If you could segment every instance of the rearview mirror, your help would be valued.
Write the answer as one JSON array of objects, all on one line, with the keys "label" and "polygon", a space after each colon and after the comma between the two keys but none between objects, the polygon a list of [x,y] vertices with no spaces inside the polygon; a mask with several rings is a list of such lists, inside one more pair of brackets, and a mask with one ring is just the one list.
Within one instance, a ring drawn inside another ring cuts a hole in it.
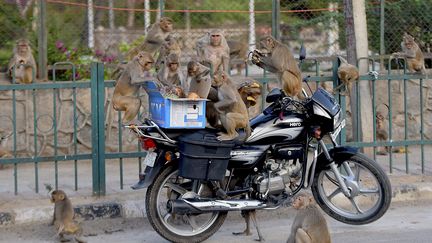
[{"label": "rearview mirror", "polygon": [[268,103],[272,103],[276,101],[282,97],[283,96],[283,92],[282,94],[281,89],[276,88],[272,90],[271,90],[267,96],[266,98],[266,102]]}]

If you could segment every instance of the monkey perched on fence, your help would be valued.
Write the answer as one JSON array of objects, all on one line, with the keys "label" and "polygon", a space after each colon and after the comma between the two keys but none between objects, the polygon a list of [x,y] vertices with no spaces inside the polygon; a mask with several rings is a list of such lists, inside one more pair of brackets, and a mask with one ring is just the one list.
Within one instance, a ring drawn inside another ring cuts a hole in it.
[{"label": "monkey perched on fence", "polygon": [[[5,158],[12,157],[12,154],[6,149],[4,147],[7,141],[8,137],[9,137],[13,134],[12,133],[11,131],[8,135],[2,136],[0,138],[0,158]],[[0,164],[0,169],[2,169],[6,167],[6,165]]]},{"label": "monkey perched on fence", "polygon": [[276,73],[279,79],[286,94],[292,97],[296,97],[301,98],[302,84],[301,72],[293,56],[288,47],[275,39],[271,36],[264,36],[260,41],[260,50],[255,50],[252,56],[252,62],[260,67],[264,68],[270,72]]},{"label": "monkey perched on fence", "polygon": [[237,70],[237,74],[239,75],[241,74],[241,70],[245,68],[247,59],[248,49],[248,45],[247,41],[227,40],[227,42],[229,49],[230,50],[229,55],[231,62],[236,59],[237,59],[237,63],[231,63],[230,67],[231,69],[236,68]]},{"label": "monkey perched on fence", "polygon": [[312,197],[307,195],[297,195],[292,204],[293,207],[298,210],[297,214],[292,225],[290,235],[286,243],[297,243],[301,242],[318,243],[330,243],[331,241],[330,235],[326,220],[314,202]]},{"label": "monkey perched on fence", "polygon": [[32,53],[32,51],[28,40],[24,39],[20,39],[16,41],[16,45],[13,50],[14,54],[9,62],[8,67],[8,75],[12,80],[13,76],[14,67],[15,65],[15,79],[17,83],[29,83],[33,82],[33,72],[36,72],[36,63]]},{"label": "monkey perched on fence", "polygon": [[401,43],[402,52],[397,52],[392,54],[396,57],[404,57],[407,59],[407,63],[408,69],[411,72],[419,72],[424,73],[425,71],[424,56],[421,50],[418,45],[414,40],[414,37],[406,33],[405,32],[403,36],[403,40]]},{"label": "monkey perched on fence", "polygon": [[145,38],[145,41],[140,45],[134,48],[128,52],[127,56],[131,59],[135,56],[141,51],[145,51],[149,53],[153,56],[159,49],[173,29],[173,22],[171,18],[167,17],[161,17],[158,23],[154,23],[150,28]]},{"label": "monkey perched on fence", "polygon": [[86,242],[79,237],[82,235],[82,229],[78,223],[74,221],[74,213],[72,204],[70,200],[67,196],[65,192],[61,190],[55,190],[51,192],[51,202],[54,203],[54,211],[52,223],[55,227],[57,231],[57,235],[60,236],[60,240],[64,242],[64,234],[70,235],[70,234],[74,235],[75,241],[82,243]]},{"label": "monkey perched on fence", "polygon": [[230,50],[226,40],[222,31],[218,30],[214,30],[197,40],[196,46],[197,54],[199,58],[201,63],[210,68],[212,68],[213,73],[221,71],[229,72]]},{"label": "monkey perched on fence", "polygon": [[152,67],[154,60],[150,53],[144,52],[139,52],[126,66],[125,70],[122,73],[116,82],[112,100],[113,104],[113,108],[118,111],[126,111],[122,120],[123,124],[130,121],[137,115],[141,105],[141,101],[136,95],[139,89],[139,83],[143,81],[147,78],[151,77],[148,72]]},{"label": "monkey perched on fence", "polygon": [[[385,119],[384,114],[383,116],[381,112],[377,112],[376,115],[376,137],[377,141],[381,141],[385,142],[388,141],[388,133],[386,128],[385,130],[385,122],[384,124]],[[381,147],[381,146],[377,148],[377,153],[381,155],[385,155],[388,153],[389,149],[387,146]]]},{"label": "monkey perched on fence", "polygon": [[236,87],[232,81],[229,77],[225,72],[219,72],[214,75],[212,86],[216,88],[217,90],[218,101],[214,103],[214,108],[218,113],[220,121],[223,127],[226,131],[226,133],[220,133],[218,139],[223,140],[232,140],[238,136],[236,129],[243,128],[245,129],[246,135],[245,140],[249,137],[251,133],[251,128],[249,123],[249,119],[248,112],[246,106],[242,100],[240,95],[237,91]]},{"label": "monkey perched on fence", "polygon": [[347,60],[340,56],[338,56],[338,57],[340,61],[340,65],[338,69],[338,76],[342,83],[335,88],[334,91],[340,90],[344,85],[347,93],[343,93],[343,95],[347,94],[350,95],[352,84],[355,81],[359,79],[359,72],[357,68],[353,65],[348,63]]}]

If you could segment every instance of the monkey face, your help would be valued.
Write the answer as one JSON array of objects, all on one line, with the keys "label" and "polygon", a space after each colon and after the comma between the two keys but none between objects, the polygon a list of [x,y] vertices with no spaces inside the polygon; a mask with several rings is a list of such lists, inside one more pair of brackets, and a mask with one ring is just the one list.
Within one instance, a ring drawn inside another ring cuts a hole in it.
[{"label": "monkey face", "polygon": [[194,61],[192,61],[188,63],[187,68],[188,76],[189,76],[193,77],[197,75],[198,71],[198,64]]},{"label": "monkey face", "polygon": [[171,32],[173,29],[172,19],[167,17],[162,17],[159,23],[159,25],[160,27],[163,32]]},{"label": "monkey face", "polygon": [[54,203],[55,203],[59,201],[63,201],[65,199],[66,195],[64,191],[60,190],[54,190],[51,194],[51,202]]},{"label": "monkey face", "polygon": [[174,72],[178,70],[178,68],[179,64],[176,62],[170,62],[172,63],[168,63],[169,70],[172,72]]},{"label": "monkey face", "polygon": [[229,78],[226,76],[228,75],[223,72],[217,72],[213,77],[212,82],[212,86],[216,87],[220,87],[223,83],[225,83],[227,78]]},{"label": "monkey face", "polygon": [[211,34],[210,39],[210,44],[213,46],[220,46],[221,44],[221,42],[222,38],[220,34]]},{"label": "monkey face", "polygon": [[240,94],[247,107],[250,107],[256,105],[257,101],[257,100],[261,94],[261,88],[260,84],[254,81],[251,82],[253,83],[248,82],[244,84],[242,84],[238,91]]},{"label": "monkey face", "polygon": [[149,53],[141,51],[143,52],[139,52],[135,58],[133,59],[137,60],[140,65],[144,71],[148,71],[152,68],[154,61],[153,57],[149,54]]},{"label": "monkey face", "polygon": [[275,47],[276,40],[271,36],[266,36],[262,38],[259,43],[260,43],[260,50],[263,54],[267,54],[272,52]]}]

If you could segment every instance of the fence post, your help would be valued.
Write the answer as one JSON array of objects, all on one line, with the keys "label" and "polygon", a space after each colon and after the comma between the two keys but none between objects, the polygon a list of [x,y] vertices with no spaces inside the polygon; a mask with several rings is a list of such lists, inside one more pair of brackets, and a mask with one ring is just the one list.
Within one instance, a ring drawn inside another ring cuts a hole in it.
[{"label": "fence post", "polygon": [[159,13],[160,17],[163,17],[164,15],[164,9],[165,7],[164,0],[159,0]]},{"label": "fence post", "polygon": [[39,9],[38,31],[38,71],[38,77],[43,80],[47,79],[48,75],[47,74],[47,39],[46,18],[46,1],[44,0],[40,0],[38,1]]},{"label": "fence post", "polygon": [[280,0],[273,0],[272,3],[272,35],[275,39],[279,40],[280,38]]},{"label": "fence post", "polygon": [[105,179],[105,134],[104,119],[105,115],[104,106],[105,93],[104,76],[104,67],[102,63],[91,63],[91,100],[92,122],[92,166],[93,196],[100,196],[105,195],[106,186]]}]

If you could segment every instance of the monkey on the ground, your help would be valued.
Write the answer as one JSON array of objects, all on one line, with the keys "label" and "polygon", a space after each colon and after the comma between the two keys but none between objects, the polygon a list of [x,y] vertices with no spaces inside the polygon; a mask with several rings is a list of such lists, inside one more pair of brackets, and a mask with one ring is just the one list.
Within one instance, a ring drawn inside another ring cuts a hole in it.
[{"label": "monkey on the ground", "polygon": [[294,198],[294,200],[292,203],[293,208],[297,209],[298,211],[295,217],[291,228],[291,232],[289,237],[286,243],[297,243],[301,242],[316,243],[330,243],[331,239],[327,223],[324,217],[311,196],[303,194],[300,194]]},{"label": "monkey on the ground", "polygon": [[[12,157],[12,154],[6,149],[4,147],[7,141],[8,137],[9,137],[13,134],[12,133],[11,131],[10,134],[5,136],[1,136],[0,139],[0,158],[5,158]],[[6,165],[0,164],[0,169],[2,169],[6,167]]]},{"label": "monkey on the ground", "polygon": [[16,41],[16,45],[13,51],[14,52],[13,56],[9,62],[8,67],[8,75],[12,81],[13,76],[14,68],[15,65],[15,77],[16,83],[29,83],[33,82],[33,71],[35,74],[37,70],[36,67],[36,63],[32,53],[32,51],[28,40],[24,39],[20,39]]},{"label": "monkey on the ground", "polygon": [[188,79],[190,79],[189,86],[188,94],[188,98],[197,98],[197,97],[206,99],[208,97],[212,83],[210,73],[210,69],[196,61],[190,61],[187,65]]},{"label": "monkey on the ground", "polygon": [[235,129],[243,128],[245,129],[246,135],[245,140],[249,137],[251,133],[251,128],[249,122],[248,110],[247,110],[246,106],[237,90],[235,85],[228,75],[224,72],[219,72],[214,75],[212,86],[217,89],[218,101],[214,103],[214,108],[218,113],[219,119],[222,125],[226,132],[220,132],[218,138],[220,140],[230,140],[234,139],[239,135]]},{"label": "monkey on the ground", "polygon": [[140,83],[147,78],[152,78],[148,71],[151,69],[154,62],[152,55],[146,52],[139,52],[126,66],[125,70],[122,73],[116,82],[115,89],[114,88],[112,103],[113,101],[113,108],[117,111],[126,111],[122,120],[123,124],[130,121],[137,115],[141,105],[141,101],[136,95],[138,92]]},{"label": "monkey on the ground", "polygon": [[350,95],[352,84],[355,81],[359,79],[359,72],[356,66],[353,65],[348,63],[347,60],[340,56],[338,56],[338,57],[340,61],[340,65],[338,69],[338,76],[342,83],[335,88],[334,91],[340,90],[345,85],[346,93],[340,94],[344,95],[346,94]]},{"label": "monkey on the ground", "polygon": [[55,190],[51,192],[51,202],[54,203],[54,211],[52,223],[55,227],[57,231],[57,235],[60,236],[61,241],[65,240],[64,238],[64,234],[70,235],[74,235],[74,239],[78,242],[86,242],[79,237],[82,235],[82,229],[78,223],[74,219],[74,213],[72,204],[70,200],[67,196],[65,192],[61,190]]},{"label": "monkey on the ground", "polygon": [[403,37],[403,41],[401,43],[402,52],[399,52],[393,53],[393,56],[398,57],[404,57],[407,59],[408,69],[411,72],[419,72],[424,73],[425,71],[424,56],[420,48],[416,42],[414,41],[414,37],[408,34],[409,33],[404,33]]},{"label": "monkey on the ground", "polygon": [[254,51],[252,58],[252,62],[257,65],[269,71],[277,74],[279,79],[282,84],[282,88],[287,95],[293,97],[303,98],[302,93],[302,81],[301,72],[293,56],[288,47],[272,37],[273,36],[266,36],[260,39],[260,49]]},{"label": "monkey on the ground", "polygon": [[158,57],[156,61],[155,66],[156,71],[159,71],[163,65],[163,64],[167,57],[171,54],[176,54],[179,58],[181,54],[181,49],[179,44],[176,38],[175,39],[171,33],[166,39],[162,45],[159,51]]},{"label": "monkey on the ground", "polygon": [[177,96],[181,98],[185,97],[185,91],[189,90],[189,86],[186,79],[183,74],[180,68],[180,63],[179,56],[174,53],[170,53],[166,58],[161,69],[158,71],[157,78],[164,87],[160,88],[168,89],[170,92],[174,92]]},{"label": "monkey on the ground", "polygon": [[258,241],[265,241],[259,229],[259,228],[256,217],[256,210],[244,210],[240,212],[244,218],[246,223],[246,227],[244,231],[240,232],[233,232],[234,235],[245,235],[247,236],[252,235],[250,228],[250,220],[252,219],[254,225],[257,231],[258,237],[259,238],[255,240]]},{"label": "monkey on the ground", "polygon": [[214,30],[199,39],[196,44],[197,53],[200,63],[201,63],[212,69],[212,73],[217,73],[215,72],[222,71],[229,72],[230,50],[226,40],[222,31],[218,30]]},{"label": "monkey on the ground", "polygon": [[158,23],[154,23],[150,28],[145,38],[144,42],[140,45],[130,50],[127,55],[129,57],[129,61],[141,51],[145,51],[149,53],[153,56],[159,49],[173,29],[173,22],[171,18],[167,17],[161,17]]}]

